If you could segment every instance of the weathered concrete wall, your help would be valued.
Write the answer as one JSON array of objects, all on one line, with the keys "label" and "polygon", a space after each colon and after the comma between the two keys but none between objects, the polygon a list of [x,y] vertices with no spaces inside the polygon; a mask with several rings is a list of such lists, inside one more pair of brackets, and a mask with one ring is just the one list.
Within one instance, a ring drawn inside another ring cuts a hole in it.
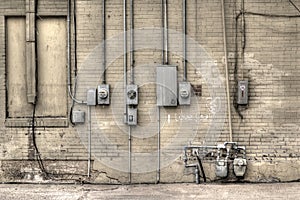
[{"label": "weathered concrete wall", "polygon": [[[91,107],[92,147],[92,164],[91,177],[87,178],[87,149],[89,126],[87,119],[87,107],[76,104],[73,110],[82,110],[86,112],[86,123],[73,126],[68,119],[72,102],[67,96],[66,37],[67,0],[38,0],[38,8],[38,96],[36,115],[35,140],[45,169],[52,180],[85,180],[100,183],[127,183],[129,178],[129,164],[128,133],[131,132],[132,138],[131,178],[134,183],[157,182],[158,112],[156,105],[156,66],[162,64],[161,11],[161,1],[134,1],[135,55],[135,82],[139,85],[138,126],[130,129],[123,122],[124,101],[123,96],[123,1],[119,0],[106,1],[106,42],[107,66],[106,81],[111,87],[111,105]],[[300,129],[299,124],[299,78],[300,74],[299,63],[299,17],[283,17],[289,15],[300,15],[288,1],[258,1],[246,0],[245,5],[245,37],[243,37],[241,15],[238,19],[241,8],[241,1],[225,1],[229,64],[231,101],[234,102],[235,90],[235,66],[237,66],[236,78],[249,80],[249,106],[238,108],[243,116],[242,120],[232,105],[233,123],[233,140],[247,147],[248,169],[244,181],[288,181],[300,179],[299,164]],[[221,0],[207,1],[187,0],[187,56],[188,78],[194,89],[191,106],[182,106],[160,109],[161,151],[160,182],[190,182],[194,180],[193,170],[185,169],[182,158],[183,148],[187,144],[215,145],[229,140],[226,109],[225,86],[225,73]],[[25,42],[25,32],[22,28],[25,24],[25,0],[0,2],[0,102],[0,118],[2,125],[0,129],[1,181],[40,181],[41,171],[35,155],[32,121],[33,106],[27,103],[24,94],[25,81],[24,48],[21,43]],[[85,101],[87,88],[96,88],[102,81],[102,2],[94,0],[77,0],[77,51],[78,81],[76,97]],[[178,80],[182,82],[183,70],[182,45],[182,0],[168,1],[169,51],[169,64],[178,65]],[[204,158],[204,168],[210,181],[219,179],[214,175],[214,162]],[[74,34],[72,25],[72,81],[74,84]],[[295,5],[300,6],[300,0],[294,0]],[[129,28],[129,0],[127,10]],[[15,32],[10,23],[18,27]],[[244,54],[242,54],[243,41],[245,42]],[[267,15],[254,15],[250,13],[262,13]],[[236,44],[238,58],[235,60]],[[129,56],[127,53],[129,70]]]}]

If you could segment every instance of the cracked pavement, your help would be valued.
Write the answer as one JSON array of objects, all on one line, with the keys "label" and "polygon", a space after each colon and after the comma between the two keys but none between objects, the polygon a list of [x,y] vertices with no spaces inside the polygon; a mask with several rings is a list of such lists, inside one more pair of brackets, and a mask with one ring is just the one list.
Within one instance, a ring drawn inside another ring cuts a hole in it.
[{"label": "cracked pavement", "polygon": [[278,183],[256,184],[201,184],[197,185],[192,183],[188,184],[168,184],[148,185],[144,184],[138,185],[96,185],[56,184],[4,184],[0,185],[0,200],[11,200],[15,199],[22,200],[75,200],[104,199],[147,199],[151,200],[162,199],[170,199],[174,200],[179,199],[242,199],[248,200],[249,199],[300,199],[300,182],[295,182],[293,183]]}]

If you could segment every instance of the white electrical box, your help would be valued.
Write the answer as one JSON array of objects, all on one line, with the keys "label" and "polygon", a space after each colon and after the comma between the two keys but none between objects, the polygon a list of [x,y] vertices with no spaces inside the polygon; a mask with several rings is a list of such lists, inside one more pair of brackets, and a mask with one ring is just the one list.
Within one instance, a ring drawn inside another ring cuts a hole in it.
[{"label": "white electrical box", "polygon": [[156,76],[157,80],[157,88],[156,86],[157,92],[157,106],[177,106],[177,66],[167,65],[157,66]]},{"label": "white electrical box", "polygon": [[178,97],[179,105],[190,105],[191,101],[191,84],[188,82],[180,82],[179,84]]},{"label": "white electrical box", "polygon": [[76,124],[79,123],[84,123],[85,121],[85,112],[83,111],[77,110],[79,111],[73,111],[72,114],[72,122]]},{"label": "white electrical box", "polygon": [[128,110],[127,124],[130,125],[137,125],[137,108],[133,108],[129,107]]},{"label": "white electrical box", "polygon": [[136,85],[130,84],[132,85],[127,85],[127,104],[130,105],[138,105],[138,86]]},{"label": "white electrical box", "polygon": [[97,104],[102,105],[109,105],[110,103],[110,91],[109,93],[110,86],[107,84],[101,84],[103,85],[98,85],[97,90]]},{"label": "white electrical box", "polygon": [[96,104],[96,89],[89,89],[87,92],[87,105],[90,106],[95,106]]}]

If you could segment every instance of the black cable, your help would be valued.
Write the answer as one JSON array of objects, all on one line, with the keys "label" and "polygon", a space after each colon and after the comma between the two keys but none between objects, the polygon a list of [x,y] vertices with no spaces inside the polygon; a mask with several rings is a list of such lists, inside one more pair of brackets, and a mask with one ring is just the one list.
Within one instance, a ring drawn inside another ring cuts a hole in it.
[{"label": "black cable", "polygon": [[[273,18],[300,18],[300,15],[286,15],[270,14],[263,13],[249,12],[244,12],[245,15],[250,15],[259,16]],[[241,14],[243,13],[242,11]]]},{"label": "black cable", "polygon": [[202,163],[200,158],[198,155],[196,156],[199,164],[200,168],[203,178],[204,182],[206,182],[206,177]]},{"label": "black cable", "polygon": [[39,167],[43,174],[47,177],[47,173],[45,169],[36,143],[35,128],[35,116],[38,92],[38,64],[37,66],[38,58],[38,53],[37,37],[37,20],[36,20],[38,16],[38,0],[36,0],[35,3],[35,39],[36,37],[35,44],[35,61],[36,59],[35,68],[35,84],[36,92],[35,99],[33,105],[33,109],[31,126],[32,134],[32,143],[35,151],[36,157],[37,162],[38,160]]},{"label": "black cable", "polygon": [[36,103],[34,103],[33,106],[32,123],[31,126],[32,124],[32,142],[35,150],[36,158],[37,162],[38,160],[39,167],[45,178],[49,178],[48,174],[45,168],[41,157],[40,154],[39,150],[36,143],[35,126],[35,117],[36,107]]},{"label": "black cable", "polygon": [[294,4],[292,0],[289,0],[290,3],[294,6],[296,10],[300,13],[300,9]]},{"label": "black cable", "polygon": [[[77,60],[77,25],[76,8],[76,0],[74,0],[73,7],[73,14],[74,32],[74,70],[75,80],[73,92],[75,98],[76,97],[77,85],[77,77],[78,73]],[[71,103],[69,118],[72,125],[75,125],[72,118],[73,110],[75,105],[75,101],[73,99],[72,101],[72,105]]]},{"label": "black cable", "polygon": [[[243,10],[238,13],[235,19],[235,54],[234,73],[234,80],[236,84],[236,87],[234,87],[234,93],[233,104],[236,111],[241,119],[243,119],[244,118],[239,108],[239,106],[237,103],[237,93],[238,73],[238,28],[238,23],[239,19],[243,14],[244,16],[247,15],[258,16],[272,18],[290,18],[288,19],[295,18],[300,18],[300,15],[286,15],[270,14],[262,13],[250,12],[246,12],[243,7]],[[244,20],[243,31],[243,38],[242,53],[244,53],[246,48],[246,24]],[[243,17],[244,19],[245,21],[245,17]]]},{"label": "black cable", "polygon": [[77,64],[77,16],[76,12],[77,12],[76,0],[74,0],[73,6],[74,8],[73,7],[74,23],[74,74],[76,78],[77,76],[78,69]]}]

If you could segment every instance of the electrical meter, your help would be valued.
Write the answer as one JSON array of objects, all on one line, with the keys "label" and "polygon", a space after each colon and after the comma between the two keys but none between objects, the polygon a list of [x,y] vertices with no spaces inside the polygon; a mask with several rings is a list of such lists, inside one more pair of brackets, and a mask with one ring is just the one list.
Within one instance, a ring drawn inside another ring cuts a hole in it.
[{"label": "electrical meter", "polygon": [[179,105],[190,105],[191,97],[191,84],[188,82],[180,82],[179,85],[179,95],[178,99],[179,101]]},{"label": "electrical meter", "polygon": [[109,85],[105,84],[101,85],[98,85],[97,92],[98,97],[97,98],[97,104],[102,105],[108,105],[110,104],[109,91]]},{"label": "electrical meter", "polygon": [[130,105],[138,105],[138,86],[136,85],[130,84],[132,85],[127,85],[127,104]]}]

